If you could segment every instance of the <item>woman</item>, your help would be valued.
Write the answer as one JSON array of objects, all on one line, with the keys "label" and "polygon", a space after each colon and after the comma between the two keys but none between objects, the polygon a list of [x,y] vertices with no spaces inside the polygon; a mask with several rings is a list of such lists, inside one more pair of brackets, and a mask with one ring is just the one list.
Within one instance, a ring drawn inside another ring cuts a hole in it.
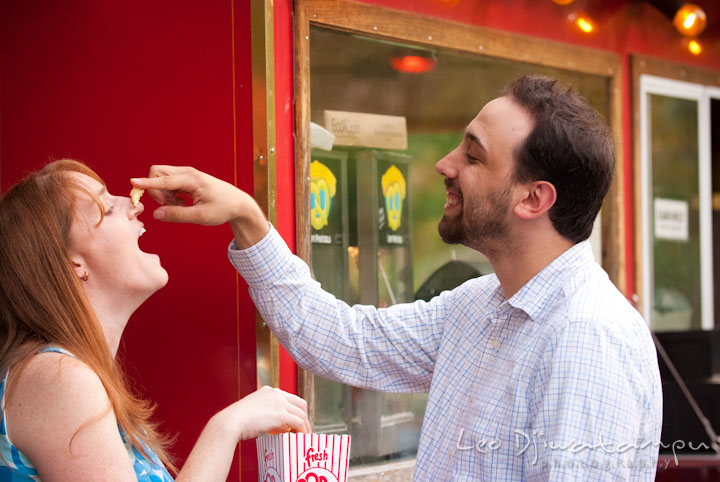
[{"label": "woman", "polygon": [[150,420],[152,406],[131,393],[114,358],[123,332],[131,314],[169,279],[157,255],[142,253],[137,244],[145,229],[137,217],[144,211],[141,202],[134,207],[129,198],[110,195],[101,179],[85,165],[70,159],[53,162],[9,189],[0,200],[0,415],[0,480],[84,481],[172,481],[166,467],[177,472],[177,480],[226,480],[237,442],[273,430],[310,431],[304,400],[268,386],[225,408],[210,419],[182,469],[178,473],[166,453],[167,442]]}]

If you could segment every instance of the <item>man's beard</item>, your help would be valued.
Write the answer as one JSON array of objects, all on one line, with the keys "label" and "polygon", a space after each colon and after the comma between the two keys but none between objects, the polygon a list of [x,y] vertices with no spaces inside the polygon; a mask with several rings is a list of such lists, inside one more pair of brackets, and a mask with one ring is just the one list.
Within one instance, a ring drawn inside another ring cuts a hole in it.
[{"label": "man's beard", "polygon": [[438,226],[438,231],[443,241],[449,244],[461,244],[478,250],[486,254],[497,241],[501,242],[507,239],[508,232],[507,219],[511,190],[510,185],[500,189],[491,191],[481,199],[475,198],[468,200],[462,198],[463,203],[461,212],[452,218],[444,214]]}]

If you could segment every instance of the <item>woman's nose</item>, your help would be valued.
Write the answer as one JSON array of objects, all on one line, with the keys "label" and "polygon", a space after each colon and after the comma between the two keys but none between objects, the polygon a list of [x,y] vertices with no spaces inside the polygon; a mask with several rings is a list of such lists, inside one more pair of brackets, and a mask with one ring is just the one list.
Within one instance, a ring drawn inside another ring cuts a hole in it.
[{"label": "woman's nose", "polygon": [[142,202],[138,201],[137,205],[133,205],[131,200],[129,199],[131,198],[126,198],[128,203],[130,207],[129,211],[129,215],[131,218],[135,218],[139,216],[144,210],[144,206]]}]

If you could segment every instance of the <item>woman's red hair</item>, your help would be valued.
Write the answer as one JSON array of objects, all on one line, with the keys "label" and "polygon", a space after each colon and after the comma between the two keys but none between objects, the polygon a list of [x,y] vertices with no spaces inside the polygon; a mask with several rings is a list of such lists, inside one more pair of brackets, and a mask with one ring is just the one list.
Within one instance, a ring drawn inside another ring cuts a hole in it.
[{"label": "woman's red hair", "polygon": [[15,365],[20,370],[42,346],[53,345],[66,349],[94,370],[104,385],[117,420],[135,448],[147,457],[146,445],[151,448],[170,469],[176,470],[166,451],[168,440],[158,433],[157,425],[150,421],[154,406],[132,393],[121,369],[108,349],[100,324],[68,257],[69,233],[74,217],[77,194],[82,192],[92,198],[103,216],[104,210],[100,200],[76,181],[69,173],[76,172],[89,176],[104,185],[102,179],[92,170],[80,162],[64,159],[50,163],[12,187],[0,199],[0,374]]}]

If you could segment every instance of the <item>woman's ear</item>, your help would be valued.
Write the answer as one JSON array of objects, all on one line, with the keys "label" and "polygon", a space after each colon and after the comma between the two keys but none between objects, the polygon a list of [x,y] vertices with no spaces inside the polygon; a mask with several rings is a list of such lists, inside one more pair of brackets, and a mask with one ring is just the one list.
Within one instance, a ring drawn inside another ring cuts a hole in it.
[{"label": "woman's ear", "polygon": [[89,276],[87,269],[85,268],[85,264],[82,256],[75,254],[70,254],[70,260],[72,264],[77,277],[86,282]]},{"label": "woman's ear", "polygon": [[528,220],[534,219],[543,215],[555,204],[557,197],[556,189],[550,182],[544,181],[534,181],[534,182],[526,184],[527,188],[522,199],[515,205],[513,210],[518,217]]}]

